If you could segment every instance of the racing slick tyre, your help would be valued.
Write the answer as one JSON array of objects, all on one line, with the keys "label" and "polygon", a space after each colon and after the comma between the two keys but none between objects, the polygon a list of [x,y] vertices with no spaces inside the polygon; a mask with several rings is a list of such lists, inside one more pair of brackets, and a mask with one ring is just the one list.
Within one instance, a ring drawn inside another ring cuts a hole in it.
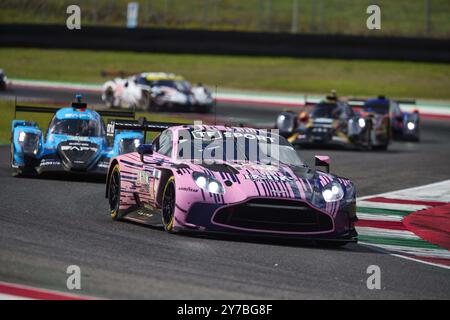
[{"label": "racing slick tyre", "polygon": [[142,90],[142,97],[140,103],[139,103],[141,107],[138,109],[146,110],[150,110],[151,98],[150,94],[148,91],[144,90]]},{"label": "racing slick tyre", "polygon": [[199,106],[195,107],[193,111],[199,113],[204,113],[202,114],[210,113],[210,112],[212,108],[212,106],[210,105],[207,105],[203,106]]},{"label": "racing slick tyre", "polygon": [[410,137],[410,141],[415,142],[420,142],[420,136],[418,132],[417,135],[411,138]]},{"label": "racing slick tyre", "polygon": [[175,179],[172,175],[167,181],[163,191],[162,204],[162,221],[164,228],[167,232],[171,233],[173,232],[173,228],[175,212],[175,203],[176,205],[175,198]]},{"label": "racing slick tyre", "polygon": [[366,144],[362,146],[362,149],[365,150],[369,151],[373,149],[372,140],[372,120],[370,119],[369,118],[367,122],[366,137]]},{"label": "racing slick tyre", "polygon": [[119,210],[120,206],[121,191],[120,168],[118,164],[116,164],[113,169],[110,176],[108,194],[108,199],[109,201],[111,218],[114,220],[120,220],[123,218],[123,214],[121,214]]},{"label": "racing slick tyre", "polygon": [[18,169],[13,167],[14,161],[14,147],[12,143],[11,142],[11,146],[10,151],[11,149],[10,156],[10,162],[11,170],[12,170],[11,174],[13,177],[17,177],[20,176],[20,173]]},{"label": "racing slick tyre", "polygon": [[14,177],[32,177],[37,175],[37,173],[35,169],[32,165],[26,165],[20,168],[15,168],[14,165],[14,146],[12,145],[11,144],[10,159],[11,175]]},{"label": "racing slick tyre", "polygon": [[414,142],[420,142],[420,129],[418,129],[417,132],[416,136],[414,140]]},{"label": "racing slick tyre", "polygon": [[376,146],[378,147],[374,148],[375,149],[381,151],[386,151],[388,148],[388,144],[383,144],[385,145]]},{"label": "racing slick tyre", "polygon": [[329,240],[331,241],[320,241],[319,240],[318,245],[325,248],[339,248],[344,246],[348,243],[344,241],[335,241]]},{"label": "racing slick tyre", "polygon": [[105,103],[108,108],[119,108],[115,104],[114,92],[112,88],[108,88],[105,93]]},{"label": "racing slick tyre", "polygon": [[148,111],[158,112],[161,111],[162,107],[160,103],[161,102],[156,101],[156,99],[152,98],[154,99],[150,99],[148,106]]}]

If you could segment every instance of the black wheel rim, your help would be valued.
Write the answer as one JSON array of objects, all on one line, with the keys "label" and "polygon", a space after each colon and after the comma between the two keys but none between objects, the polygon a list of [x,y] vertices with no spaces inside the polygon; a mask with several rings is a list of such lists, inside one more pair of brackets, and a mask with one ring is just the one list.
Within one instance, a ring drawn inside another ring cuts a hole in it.
[{"label": "black wheel rim", "polygon": [[111,211],[118,210],[120,198],[120,187],[119,176],[117,172],[114,172],[112,175],[109,187],[109,199],[110,207]]},{"label": "black wheel rim", "polygon": [[14,164],[14,148],[12,144],[11,145],[11,151],[10,160],[11,168]]},{"label": "black wheel rim", "polygon": [[171,181],[167,187],[167,188],[164,194],[163,208],[163,214],[164,224],[167,225],[171,222],[173,216],[175,205],[175,194],[174,185]]},{"label": "black wheel rim", "polygon": [[106,94],[106,98],[107,102],[108,102],[112,103],[114,100],[114,92],[110,89],[108,90],[107,90]]},{"label": "black wheel rim", "polygon": [[372,132],[372,128],[371,123],[368,124],[367,135],[367,149],[370,150],[372,149],[372,135],[371,137]]}]

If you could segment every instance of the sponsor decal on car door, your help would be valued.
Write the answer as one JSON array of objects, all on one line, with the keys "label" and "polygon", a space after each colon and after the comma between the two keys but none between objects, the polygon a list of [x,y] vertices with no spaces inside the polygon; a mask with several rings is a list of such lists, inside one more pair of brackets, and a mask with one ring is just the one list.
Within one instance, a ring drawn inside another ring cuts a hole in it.
[{"label": "sponsor decal on car door", "polygon": [[143,169],[138,171],[137,174],[138,176],[136,182],[136,186],[142,190],[142,192],[145,192],[147,196],[146,198],[150,200],[151,203],[155,197],[154,196],[154,174],[155,168],[151,166],[147,165],[144,165]]}]

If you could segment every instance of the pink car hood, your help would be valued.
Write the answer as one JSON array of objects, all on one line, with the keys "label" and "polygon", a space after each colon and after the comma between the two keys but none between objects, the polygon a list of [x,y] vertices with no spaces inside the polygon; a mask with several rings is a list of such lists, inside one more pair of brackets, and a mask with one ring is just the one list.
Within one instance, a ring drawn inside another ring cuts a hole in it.
[{"label": "pink car hood", "polygon": [[[258,164],[254,163],[225,162],[210,164],[197,164],[189,162],[183,162],[191,171],[200,172],[213,177],[218,180],[224,185],[225,193],[219,198],[223,198],[223,203],[230,203],[243,201],[249,198],[258,197],[267,197],[303,200],[310,201],[314,187],[313,179],[314,175],[311,170],[306,167],[298,167],[295,171],[288,166],[284,165],[279,166]],[[187,182],[194,188],[198,188],[192,178],[189,178]],[[328,178],[330,182],[332,178]]]}]

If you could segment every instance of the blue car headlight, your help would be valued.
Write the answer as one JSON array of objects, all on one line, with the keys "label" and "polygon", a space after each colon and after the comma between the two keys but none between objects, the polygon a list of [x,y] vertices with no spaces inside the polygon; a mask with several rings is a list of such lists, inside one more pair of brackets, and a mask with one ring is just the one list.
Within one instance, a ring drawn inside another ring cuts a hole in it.
[{"label": "blue car headlight", "polygon": [[37,155],[39,151],[40,139],[40,135],[38,134],[22,131],[20,131],[18,137],[18,141],[22,149],[22,153],[28,154]]},{"label": "blue car headlight", "polygon": [[18,139],[19,142],[22,143],[24,142],[27,135],[27,133],[23,131],[20,131]]},{"label": "blue car headlight", "polygon": [[198,172],[193,172],[192,176],[194,180],[198,187],[209,192],[217,194],[222,194],[224,193],[224,189],[222,183],[217,180],[214,177],[208,176],[202,173]]},{"label": "blue car headlight", "polygon": [[322,195],[325,201],[328,202],[333,202],[341,200],[344,196],[344,192],[340,184],[336,182],[333,182],[329,184],[322,190]]}]

